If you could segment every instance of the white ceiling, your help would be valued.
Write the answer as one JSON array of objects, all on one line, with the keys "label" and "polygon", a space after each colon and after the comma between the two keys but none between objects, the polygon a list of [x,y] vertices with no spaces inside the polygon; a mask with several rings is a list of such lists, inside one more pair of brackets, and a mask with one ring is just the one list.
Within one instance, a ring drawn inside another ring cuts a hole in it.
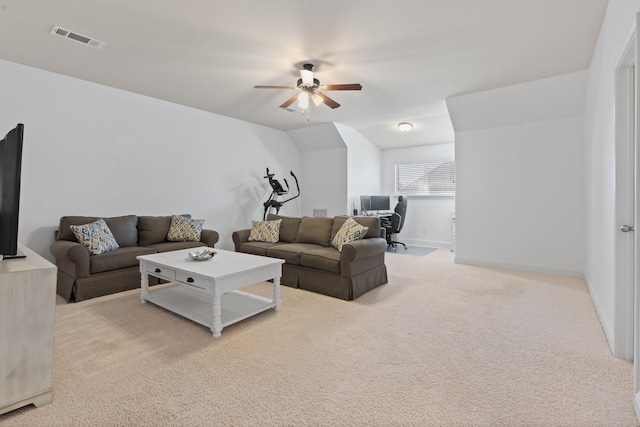
[{"label": "white ceiling", "polygon": [[[326,122],[337,122],[353,128],[382,149],[389,149],[453,141],[453,132],[445,104],[445,98],[588,69],[608,0],[183,0],[0,0],[0,58],[283,130],[291,130]],[[253,85],[293,85],[299,76],[298,68],[307,61],[316,65],[315,76],[323,84],[362,83],[362,91],[336,91],[327,93],[342,106],[334,110],[324,106],[311,106],[309,123],[302,114],[277,108],[294,93],[284,90],[253,89]],[[49,33],[55,25],[107,43],[101,50]],[[413,122],[414,130],[402,135],[395,126],[402,121]]]}]

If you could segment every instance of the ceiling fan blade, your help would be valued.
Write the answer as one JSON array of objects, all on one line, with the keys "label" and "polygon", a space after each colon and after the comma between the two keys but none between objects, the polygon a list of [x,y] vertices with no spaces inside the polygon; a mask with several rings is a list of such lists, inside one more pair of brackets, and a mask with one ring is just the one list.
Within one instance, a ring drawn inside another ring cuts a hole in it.
[{"label": "ceiling fan blade", "polygon": [[280,108],[284,108],[283,109],[288,107],[292,104],[297,100],[299,94],[296,94],[291,97],[281,105],[280,104]]},{"label": "ceiling fan blade", "polygon": [[288,89],[293,90],[296,88],[293,86],[271,86],[257,85],[253,87],[255,88],[262,89]]},{"label": "ceiling fan blade", "polygon": [[330,91],[335,90],[360,90],[362,89],[362,85],[357,83],[353,84],[341,84],[325,85],[321,88],[324,90]]},{"label": "ceiling fan blade", "polygon": [[333,109],[337,108],[341,105],[335,101],[324,94],[320,92],[318,92],[317,95],[319,95],[322,99],[324,103],[328,106]]}]

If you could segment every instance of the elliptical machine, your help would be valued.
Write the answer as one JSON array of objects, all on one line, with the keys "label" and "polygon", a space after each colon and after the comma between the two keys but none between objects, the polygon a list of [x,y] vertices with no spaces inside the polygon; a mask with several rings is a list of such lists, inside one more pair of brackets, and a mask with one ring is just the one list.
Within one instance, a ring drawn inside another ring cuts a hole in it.
[{"label": "elliptical machine", "polygon": [[264,209],[263,220],[265,220],[268,212],[272,208],[276,208],[276,214],[278,214],[281,207],[286,203],[300,196],[300,190],[297,178],[291,170],[290,175],[294,178],[297,189],[297,195],[282,201],[278,201],[278,197],[284,195],[288,194],[290,187],[285,177],[284,181],[286,189],[283,187],[277,179],[273,179],[274,174],[269,174],[269,168],[266,168],[266,176],[263,177],[267,178],[272,189],[272,192],[267,201],[263,203]]}]

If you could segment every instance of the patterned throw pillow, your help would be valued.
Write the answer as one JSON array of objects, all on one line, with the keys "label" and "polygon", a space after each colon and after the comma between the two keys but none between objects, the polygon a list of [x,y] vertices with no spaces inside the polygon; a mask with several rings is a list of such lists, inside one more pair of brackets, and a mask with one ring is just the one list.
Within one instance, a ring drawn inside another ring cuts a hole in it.
[{"label": "patterned throw pillow", "polygon": [[107,224],[104,219],[98,219],[97,221],[82,225],[71,225],[70,227],[79,243],[88,248],[91,254],[96,255],[114,250],[119,248],[119,246]]},{"label": "patterned throw pillow", "polygon": [[367,232],[369,228],[361,225],[352,218],[346,219],[346,221],[338,231],[332,242],[332,246],[341,251],[344,244],[359,240],[363,238]]},{"label": "patterned throw pillow", "polygon": [[204,223],[204,219],[193,219],[179,215],[172,215],[171,223],[167,237],[167,241],[190,241],[199,242],[201,238],[201,233]]},{"label": "patterned throw pillow", "polygon": [[252,221],[252,227],[248,241],[263,242],[275,243],[279,241],[279,233],[282,220],[278,219],[279,220],[263,221]]}]

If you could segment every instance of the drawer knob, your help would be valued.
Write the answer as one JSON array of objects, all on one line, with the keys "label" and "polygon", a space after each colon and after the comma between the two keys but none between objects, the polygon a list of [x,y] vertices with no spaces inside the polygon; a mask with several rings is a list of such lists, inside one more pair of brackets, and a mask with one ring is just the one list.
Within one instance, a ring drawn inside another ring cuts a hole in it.
[{"label": "drawer knob", "polygon": [[160,268],[156,268],[155,271],[155,273],[160,273],[161,271],[161,269]]},{"label": "drawer knob", "polygon": [[187,282],[189,283],[193,283],[194,281],[194,279],[190,277],[188,279],[187,277]]}]

